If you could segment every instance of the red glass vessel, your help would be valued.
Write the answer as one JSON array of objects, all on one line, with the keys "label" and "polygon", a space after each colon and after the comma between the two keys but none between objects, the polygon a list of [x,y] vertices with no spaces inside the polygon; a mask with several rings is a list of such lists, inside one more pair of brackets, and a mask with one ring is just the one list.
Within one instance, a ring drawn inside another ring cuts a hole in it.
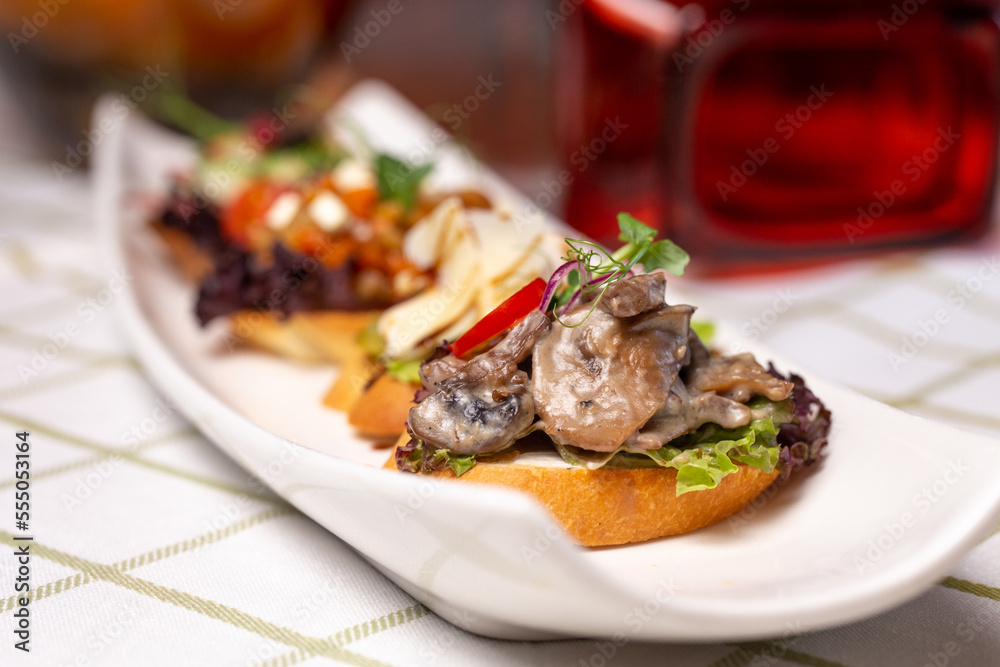
[{"label": "red glass vessel", "polygon": [[614,240],[614,212],[627,209],[658,223],[666,234],[716,268],[973,238],[987,230],[994,198],[1000,102],[1000,33],[989,9],[940,3],[914,4],[920,11],[906,13],[904,4],[825,3],[797,11],[797,3],[773,2],[763,7],[742,1],[706,3],[698,28],[681,35],[667,48],[606,17],[613,0],[585,2],[575,26],[579,60],[562,65],[577,72],[576,88],[563,97],[564,104],[577,95],[577,124],[565,122],[567,150],[593,137],[602,119],[619,115],[631,125],[573,182],[567,201],[567,219],[585,232],[605,241]]},{"label": "red glass vessel", "polygon": [[[623,5],[612,1],[592,2],[587,0],[558,28],[556,90],[556,109],[561,147],[572,182],[568,187],[564,214],[569,223],[600,242],[613,241],[617,233],[614,220],[618,212],[625,211],[651,223],[662,219],[663,178],[659,149],[664,122],[665,58],[680,37],[679,26],[672,14],[656,16],[657,0],[626,4],[646,5],[646,13],[634,16],[623,10]],[[616,133],[605,133],[610,124]]]}]

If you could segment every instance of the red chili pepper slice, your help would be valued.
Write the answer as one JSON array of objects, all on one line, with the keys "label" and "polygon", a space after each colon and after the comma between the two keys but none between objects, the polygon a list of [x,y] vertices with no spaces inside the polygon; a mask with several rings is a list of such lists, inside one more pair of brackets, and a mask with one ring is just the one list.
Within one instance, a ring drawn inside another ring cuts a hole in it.
[{"label": "red chili pepper slice", "polygon": [[448,348],[455,357],[461,357],[480,345],[495,337],[530,313],[539,306],[547,284],[544,279],[536,278],[515,293],[486,315],[453,343]]}]

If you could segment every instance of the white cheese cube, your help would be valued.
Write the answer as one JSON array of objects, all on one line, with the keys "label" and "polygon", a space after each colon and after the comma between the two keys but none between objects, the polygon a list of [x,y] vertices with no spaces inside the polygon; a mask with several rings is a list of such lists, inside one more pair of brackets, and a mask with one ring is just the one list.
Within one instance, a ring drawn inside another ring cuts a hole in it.
[{"label": "white cheese cube", "polygon": [[335,167],[332,173],[332,179],[335,186],[340,192],[348,192],[365,189],[374,189],[376,185],[375,175],[371,168],[354,159],[346,158]]},{"label": "white cheese cube", "polygon": [[265,214],[265,224],[271,229],[277,231],[285,228],[290,224],[301,209],[302,201],[302,196],[295,192],[287,192],[280,195],[274,202]]},{"label": "white cheese cube", "polygon": [[325,190],[316,195],[308,205],[307,214],[320,229],[329,233],[339,230],[347,223],[349,216],[349,210],[342,200],[331,191]]}]

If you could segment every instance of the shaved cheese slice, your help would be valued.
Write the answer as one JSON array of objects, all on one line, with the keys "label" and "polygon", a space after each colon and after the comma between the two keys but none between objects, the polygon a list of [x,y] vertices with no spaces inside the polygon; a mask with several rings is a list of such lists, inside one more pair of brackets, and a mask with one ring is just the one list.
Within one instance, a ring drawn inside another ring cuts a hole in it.
[{"label": "shaved cheese slice", "polygon": [[502,218],[493,210],[474,209],[467,213],[483,248],[489,248],[489,253],[484,262],[483,271],[484,282],[510,272],[514,266],[523,263],[525,254],[530,253],[540,240],[537,233],[527,234],[521,232],[509,221]]},{"label": "shaved cheese slice", "polygon": [[471,227],[461,200],[456,197],[449,197],[443,201],[409,230],[404,238],[403,249],[405,257],[419,269],[427,269],[435,265],[446,255],[449,245],[453,242],[455,235]]},{"label": "shaved cheese slice", "polygon": [[537,277],[551,274],[555,262],[541,247],[550,244],[546,234],[531,226],[519,225],[496,210],[466,209],[458,197],[448,197],[409,230],[403,239],[403,251],[408,260],[421,269],[437,268],[436,283],[420,294],[385,311],[376,326],[386,343],[386,354],[391,358],[400,358],[413,353],[423,341],[433,336],[438,341],[455,339],[524,285]]},{"label": "shaved cheese slice", "polygon": [[455,235],[452,252],[441,261],[438,268],[438,278],[435,285],[413,297],[384,311],[377,324],[377,328],[385,343],[385,353],[390,358],[400,358],[412,353],[421,342],[435,333],[444,330],[473,305],[479,286],[477,274],[480,269],[480,251],[470,227]]}]

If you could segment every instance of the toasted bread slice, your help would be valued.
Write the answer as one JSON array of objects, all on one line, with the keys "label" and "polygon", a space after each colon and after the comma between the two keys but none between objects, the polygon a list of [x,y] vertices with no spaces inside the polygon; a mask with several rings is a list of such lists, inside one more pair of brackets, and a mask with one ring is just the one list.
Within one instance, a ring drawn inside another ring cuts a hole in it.
[{"label": "toasted bread slice", "polygon": [[284,320],[255,310],[242,310],[230,315],[231,332],[244,343],[272,353],[306,363],[343,363],[356,356],[359,352],[356,342],[358,335],[371,321],[375,315],[371,312],[313,311],[295,313]]},{"label": "toasted bread slice", "polygon": [[327,407],[349,413],[369,387],[381,369],[359,350],[358,354],[351,358],[346,360],[339,366],[337,379],[324,397],[322,402]]},{"label": "toasted bread slice", "polygon": [[[356,343],[359,335],[378,315],[378,311],[298,311],[284,320],[263,311],[248,309],[231,314],[229,318],[231,334],[240,342],[273,354],[304,363],[334,363],[340,366],[338,378],[323,399],[324,406],[349,413],[349,422],[366,435],[382,438],[393,438],[404,431],[408,411],[417,387],[399,381],[384,373],[376,378],[380,370]],[[184,232],[154,223],[153,227],[163,240],[175,263],[186,279],[194,283],[201,282],[212,270],[211,261]]]},{"label": "toasted bread slice", "polygon": [[[518,463],[518,455],[499,455],[484,458],[458,479],[449,468],[431,474],[436,478],[513,488],[532,496],[546,508],[574,540],[585,546],[619,545],[686,533],[718,522],[738,512],[745,507],[774,481],[779,472],[766,473],[740,463],[738,472],[726,476],[716,488],[676,496],[676,470],[671,468],[626,469],[606,467],[596,470],[569,467],[556,460],[552,465],[537,465]],[[384,467],[396,469],[395,449]],[[407,444],[409,436],[405,433],[397,442],[397,447]]]},{"label": "toasted bread slice", "polygon": [[420,388],[396,379],[384,372],[368,388],[350,410],[348,419],[350,424],[366,435],[378,437],[394,437],[403,432],[415,392]]},{"label": "toasted bread slice", "polygon": [[346,363],[361,353],[357,343],[358,336],[379,314],[375,311],[307,311],[294,314],[287,320],[292,332],[316,351],[323,360],[335,363]]}]

